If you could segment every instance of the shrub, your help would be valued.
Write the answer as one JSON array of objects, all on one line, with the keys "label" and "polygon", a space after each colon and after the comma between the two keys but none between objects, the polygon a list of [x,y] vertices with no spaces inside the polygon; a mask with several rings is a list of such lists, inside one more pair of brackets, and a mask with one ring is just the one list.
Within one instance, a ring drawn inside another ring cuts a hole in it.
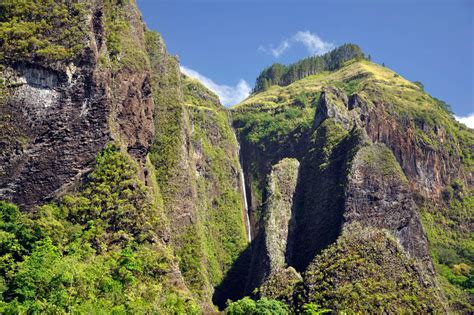
[{"label": "shrub", "polygon": [[87,31],[86,20],[87,7],[82,1],[74,0],[5,0],[0,3],[0,43],[1,47],[0,54],[0,62],[5,61],[9,62],[42,60],[51,61],[71,61],[82,51],[86,38]]},{"label": "shrub", "polygon": [[257,301],[252,300],[248,297],[244,297],[244,298],[238,301],[229,303],[228,307],[226,309],[226,314],[233,315],[284,315],[289,314],[289,310],[287,306],[281,302],[274,300],[263,298]]}]

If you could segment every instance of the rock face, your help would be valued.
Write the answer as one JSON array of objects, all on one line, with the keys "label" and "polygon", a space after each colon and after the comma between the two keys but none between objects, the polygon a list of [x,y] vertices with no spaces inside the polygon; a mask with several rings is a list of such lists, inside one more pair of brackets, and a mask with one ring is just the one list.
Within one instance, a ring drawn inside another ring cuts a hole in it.
[{"label": "rock face", "polygon": [[[456,178],[469,186],[472,181],[469,156],[471,134],[455,123],[439,102],[390,72],[365,62],[348,65],[329,75],[295,82],[288,89],[271,89],[251,97],[233,109],[234,124],[243,148],[247,182],[253,200],[251,209],[257,219],[257,234],[254,242],[246,292],[252,292],[256,287],[272,293],[272,283],[284,288],[285,276],[288,265],[304,275],[302,284],[293,287],[304,296],[303,301],[310,301],[342,311],[348,306],[338,305],[331,293],[323,299],[314,299],[321,291],[338,292],[339,285],[343,295],[349,295],[356,291],[356,277],[345,266],[350,264],[342,257],[352,251],[350,246],[368,245],[372,236],[378,245],[356,255],[369,264],[382,264],[385,273],[394,268],[392,277],[405,281],[412,276],[424,293],[407,290],[406,294],[421,295],[430,306],[424,311],[445,311],[443,299],[435,280],[435,272],[427,238],[421,220],[423,196],[431,196],[435,202],[440,202],[440,193]],[[268,167],[285,158],[294,158],[299,161],[297,185],[292,193],[292,215],[294,219],[290,233],[278,226],[268,211],[270,206],[281,205],[281,201],[275,202],[274,185],[274,168]],[[370,295],[384,287],[392,294],[394,309],[412,308],[422,311],[419,304],[415,303],[405,306],[396,299],[402,299],[393,283],[388,284],[361,267],[359,272],[379,285]],[[342,255],[336,255],[326,261],[325,250],[338,247],[339,242],[350,242],[352,236],[355,240],[354,244],[340,249]],[[279,240],[268,249],[268,244],[263,241],[269,235],[277,235]],[[283,266],[279,248],[282,243],[288,244]],[[288,296],[279,296],[280,300],[297,302]],[[399,262],[391,261],[398,251],[401,255]],[[390,301],[381,308],[390,313]],[[322,270],[335,270],[321,278]],[[433,124],[434,117],[443,123]],[[386,251],[380,250],[385,246],[392,249]],[[280,265],[280,272],[273,272]],[[420,105],[420,99],[428,103]],[[434,141],[439,136],[440,144]],[[309,119],[311,111],[315,114]]]},{"label": "rock face", "polygon": [[432,273],[433,269],[428,250],[428,244],[422,228],[417,206],[414,201],[406,178],[390,150],[383,144],[373,144],[360,149],[354,158],[351,169],[346,189],[346,195],[344,219],[345,224],[350,224],[357,221],[364,226],[369,226],[389,230],[398,240],[405,250],[413,256],[419,258]]},{"label": "rock face", "polygon": [[348,98],[344,92],[337,88],[328,86],[328,87],[323,88],[316,111],[314,122],[314,126],[317,128],[324,120],[328,118],[332,118],[347,129],[347,128],[351,127],[353,120],[350,119],[348,111]]},{"label": "rock face", "polygon": [[[380,142],[386,144],[393,152],[404,172],[414,188],[422,194],[439,197],[444,187],[457,178],[461,178],[465,181],[472,183],[472,172],[466,172],[462,166],[462,161],[458,154],[449,154],[450,150],[456,152],[457,148],[450,148],[453,140],[442,125],[431,126],[421,120],[402,120],[395,116],[389,114],[389,108],[385,103],[376,101],[373,106],[364,104],[355,94],[353,98],[357,103],[356,108],[362,106],[361,121],[373,142]],[[426,139],[420,139],[420,130],[436,139],[437,145],[430,145]]]},{"label": "rock face", "polygon": [[275,270],[284,267],[288,261],[292,261],[289,255],[292,251],[293,244],[287,240],[293,240],[294,224],[293,200],[297,183],[298,177],[299,162],[295,159],[284,159],[273,167],[269,182],[269,194],[266,213],[265,214],[265,225],[264,230],[266,247],[269,259],[270,273]]},{"label": "rock face", "polygon": [[[0,198],[7,199],[27,208],[55,197],[69,189],[89,170],[89,166],[99,151],[107,142],[115,140],[124,144],[132,155],[143,162],[153,137],[153,101],[151,97],[150,78],[146,69],[135,71],[124,69],[117,71],[99,65],[98,60],[108,49],[100,39],[104,37],[104,19],[90,19],[86,26],[89,30],[90,38],[79,58],[74,63],[61,65],[27,61],[6,65],[2,75],[5,79],[8,92],[1,107],[1,113],[3,120],[0,138],[1,156],[0,177]],[[136,29],[132,32],[139,34],[135,39],[136,48],[144,50],[144,41],[143,32]],[[104,7],[98,6],[92,9],[92,16],[105,16]],[[142,27],[139,16],[132,16],[130,25],[138,29]]]},{"label": "rock face", "polygon": [[[163,211],[165,216],[159,218],[160,224],[152,227],[179,259],[179,270],[173,270],[178,289],[185,285],[186,296],[190,291],[206,313],[216,312],[212,302],[213,288],[218,286],[247,244],[244,220],[244,209],[240,188],[238,145],[226,110],[220,103],[218,97],[197,82],[181,74],[177,58],[169,55],[162,39],[157,33],[147,30],[134,1],[96,0],[83,5],[70,0],[56,4],[62,8],[53,12],[71,12],[81,16],[79,27],[86,31],[74,43],[81,47],[74,56],[46,59],[34,50],[28,57],[1,50],[0,55],[15,59],[2,59],[0,69],[0,199],[7,199],[19,205],[22,211],[34,213],[40,205],[53,201],[61,202],[62,195],[82,190],[99,154],[110,142],[128,153],[139,166],[138,176],[153,192],[157,212]],[[61,34],[53,39],[50,31],[40,35],[68,51]],[[11,17],[28,19],[33,15],[27,13],[25,17]]]},{"label": "rock face", "polygon": [[299,162],[295,159],[291,159],[287,158],[282,160],[277,164],[272,167],[268,182],[268,196],[267,203],[264,210],[261,232],[255,241],[255,252],[257,253],[252,260],[248,288],[257,287],[269,278],[273,273],[278,273],[287,267],[291,259],[291,255],[293,247],[295,223],[294,202],[294,197],[298,179]]},{"label": "rock face", "polygon": [[160,186],[166,212],[170,221],[171,236],[170,240],[180,260],[180,267],[187,284],[201,299],[203,308],[209,312],[213,312],[212,303],[214,288],[219,285],[247,244],[244,220],[245,211],[241,194],[240,169],[237,143],[226,111],[216,96],[195,80],[185,77],[180,73],[178,61],[167,53],[163,42],[153,34],[149,34],[148,48],[155,74],[152,78],[155,107],[155,137],[150,154],[150,159],[157,172],[157,179]]}]

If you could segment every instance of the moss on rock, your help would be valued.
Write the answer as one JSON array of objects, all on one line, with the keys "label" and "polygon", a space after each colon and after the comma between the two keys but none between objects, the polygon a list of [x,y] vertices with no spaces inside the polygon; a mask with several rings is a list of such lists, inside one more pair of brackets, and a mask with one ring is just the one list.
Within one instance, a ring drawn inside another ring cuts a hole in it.
[{"label": "moss on rock", "polygon": [[418,313],[443,312],[444,308],[440,301],[437,290],[431,286],[428,277],[423,270],[400,246],[390,233],[372,228],[364,228],[357,224],[346,227],[338,241],[317,256],[303,275],[305,283],[304,303],[313,302],[338,312],[363,313],[386,313],[409,312]]}]

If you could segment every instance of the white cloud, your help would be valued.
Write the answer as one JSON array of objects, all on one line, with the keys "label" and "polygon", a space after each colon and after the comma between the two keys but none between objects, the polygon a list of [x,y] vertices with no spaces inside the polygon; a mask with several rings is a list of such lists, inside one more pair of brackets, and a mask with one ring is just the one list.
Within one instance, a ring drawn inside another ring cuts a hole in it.
[{"label": "white cloud", "polygon": [[472,129],[474,129],[474,113],[472,113],[465,116],[454,116],[458,121],[464,124],[468,127]]},{"label": "white cloud", "polygon": [[264,52],[272,54],[275,58],[277,58],[292,46],[288,40],[283,40],[276,48],[272,48],[272,47],[267,48],[261,45],[260,47],[259,45],[259,50]]},{"label": "white cloud", "polygon": [[277,58],[292,47],[296,43],[302,44],[307,49],[310,54],[315,55],[320,55],[325,53],[334,48],[336,46],[332,43],[323,41],[317,34],[312,33],[309,31],[299,31],[289,38],[282,40],[280,44],[276,48],[272,45],[266,47],[262,45],[257,48],[261,51],[271,54],[276,58]]},{"label": "white cloud", "polygon": [[194,70],[184,66],[180,66],[181,71],[188,76],[198,80],[205,86],[216,94],[217,94],[221,102],[226,106],[230,106],[238,103],[248,97],[251,91],[251,87],[245,80],[241,79],[236,86],[221,85],[216,83],[209,78],[205,76]]},{"label": "white cloud", "polygon": [[308,31],[298,31],[293,37],[294,40],[303,44],[311,54],[318,55],[323,54],[334,48],[335,46],[333,43],[325,42],[318,36]]}]

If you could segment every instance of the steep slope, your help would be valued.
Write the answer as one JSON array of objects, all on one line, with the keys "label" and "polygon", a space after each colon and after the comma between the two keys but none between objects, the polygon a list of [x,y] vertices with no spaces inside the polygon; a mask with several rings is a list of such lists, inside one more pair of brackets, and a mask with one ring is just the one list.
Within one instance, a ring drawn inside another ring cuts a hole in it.
[{"label": "steep slope", "polygon": [[[17,204],[22,213],[9,203],[1,203],[2,219],[2,295],[1,312],[31,311],[46,312],[96,312],[100,310],[127,313],[194,313],[216,311],[211,301],[214,288],[247,245],[237,143],[226,111],[216,96],[199,84],[181,74],[177,58],[169,55],[159,34],[146,29],[135,2],[130,0],[64,1],[9,1],[0,5],[1,60],[0,135],[0,198]],[[72,273],[63,273],[67,265],[78,266]]]},{"label": "steep slope", "polygon": [[157,118],[157,137],[151,151],[151,159],[157,170],[157,179],[162,189],[165,207],[171,222],[172,242],[180,259],[180,267],[186,280],[195,293],[210,304],[213,288],[219,284],[225,273],[247,244],[244,220],[244,209],[241,195],[240,170],[238,155],[238,145],[230,125],[228,115],[216,96],[208,91],[200,83],[180,75],[176,61],[170,59],[168,65],[173,69],[170,89],[174,89],[172,96],[178,100],[160,99],[159,93],[155,100],[158,105]]},{"label": "steep slope", "polygon": [[[474,133],[454,120],[446,105],[388,69],[365,60],[360,48],[349,43],[321,57],[311,57],[290,66],[275,65],[262,72],[253,95],[229,111],[210,90],[180,72],[178,58],[169,55],[160,34],[146,29],[134,0],[24,0],[0,2],[0,245],[0,313],[143,313],[176,314],[214,313],[228,302],[250,294],[261,301],[241,300],[229,309],[251,308],[279,312],[319,312],[324,308],[339,312],[472,312],[474,256],[472,234]],[[245,202],[249,199],[252,239],[249,245]]]},{"label": "steep slope", "polygon": [[[458,244],[454,258],[449,264],[439,265],[439,248],[446,248],[446,241],[441,240],[441,218],[460,218],[459,206],[453,206],[453,202],[464,204],[464,209],[469,209],[468,200],[472,194],[474,133],[454,120],[444,103],[427,95],[419,86],[402,78],[388,69],[359,58],[344,63],[332,72],[326,71],[307,76],[284,87],[274,85],[259,93],[254,94],[231,110],[234,123],[241,145],[253,220],[257,234],[252,257],[263,257],[272,253],[257,242],[269,233],[269,213],[282,210],[277,207],[269,209],[273,197],[270,170],[284,158],[296,158],[300,163],[298,184],[292,198],[293,234],[285,242],[293,244],[285,253],[285,266],[292,266],[307,275],[303,277],[303,292],[312,287],[315,280],[307,272],[322,263],[321,251],[335,246],[335,242],[358,225],[392,235],[401,245],[403,254],[411,258],[421,271],[414,271],[407,260],[409,272],[428,296],[425,302],[412,301],[411,307],[420,311],[427,311],[423,306],[430,301],[432,309],[443,309],[444,297],[440,294],[437,282],[441,282],[452,308],[466,311],[470,308],[467,295],[469,271],[459,271],[459,264],[472,267],[473,261],[470,252],[472,219],[467,219],[461,227],[452,227],[449,233],[455,233]],[[435,280],[434,270],[446,275],[446,268],[461,277],[457,285],[451,276],[450,284],[442,277]],[[375,249],[367,251],[367,258],[374,263],[384,264],[383,253]],[[346,277],[355,281],[346,268],[329,275],[337,288],[338,279]],[[316,302],[332,309],[343,310],[352,302],[341,307],[335,299]],[[247,293],[262,284],[263,278],[256,282],[251,265]],[[400,289],[384,287],[373,274],[376,290],[396,291]],[[399,304],[393,295],[395,308],[404,309],[403,303]],[[462,215],[472,218],[472,208]],[[461,192],[453,197],[453,185]],[[384,269],[399,268],[386,263]],[[262,288],[268,292],[272,292],[265,283]],[[271,273],[271,267],[267,266],[264,274]],[[388,303],[380,308],[389,312]],[[421,217],[431,220],[429,227]],[[278,287],[284,288],[284,283],[276,281]],[[351,253],[351,249],[346,247],[342,252]],[[305,296],[306,302],[314,300],[309,296]],[[283,300],[295,300],[287,296]]]},{"label": "steep slope", "polygon": [[[297,106],[288,106],[293,104],[307,108],[310,102],[317,100],[322,87],[330,85],[343,89],[347,96],[351,96],[349,110],[358,107],[363,109],[361,119],[368,134],[373,141],[386,143],[392,150],[411,182],[422,192],[436,193],[438,197],[444,186],[459,177],[464,183],[472,183],[472,142],[472,133],[466,128],[455,121],[452,116],[444,109],[446,105],[442,102],[429,96],[417,85],[404,79],[389,69],[364,60],[356,62],[351,61],[339,70],[332,72],[324,72],[306,77],[286,87],[272,86],[269,90],[252,96],[237,106],[234,112],[245,111],[246,105],[261,108],[260,112],[283,112],[284,110],[296,112]],[[250,139],[255,142],[259,129],[254,129]],[[271,135],[284,132],[275,128],[267,133]],[[297,120],[291,123],[297,124]]]},{"label": "steep slope", "polygon": [[[56,5],[54,1],[43,3],[35,2],[29,6],[8,3],[2,4],[2,31],[7,41],[2,47],[2,72],[4,95],[1,108],[2,119],[1,152],[1,196],[27,208],[56,196],[77,183],[100,150],[108,141],[119,141],[131,154],[144,163],[146,152],[153,138],[153,104],[150,93],[150,78],[144,56],[144,39],[140,17],[135,6],[130,4],[115,5],[110,1],[86,4],[76,1],[66,1]],[[14,34],[20,30],[26,30],[21,40]],[[46,27],[40,23],[41,19],[51,21]],[[43,41],[39,44],[35,42],[40,35]],[[65,19],[72,25],[61,25]],[[116,38],[127,39],[120,42]],[[115,38],[116,43],[110,43]]]}]

